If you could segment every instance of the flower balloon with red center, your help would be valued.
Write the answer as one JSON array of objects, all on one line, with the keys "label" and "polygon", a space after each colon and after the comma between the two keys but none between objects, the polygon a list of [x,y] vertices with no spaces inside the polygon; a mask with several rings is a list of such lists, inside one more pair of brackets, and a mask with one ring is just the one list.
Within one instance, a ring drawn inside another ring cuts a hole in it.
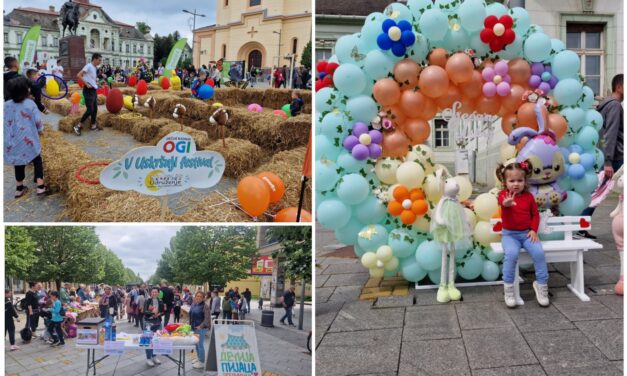
[{"label": "flower balloon with red center", "polygon": [[484,23],[485,28],[481,31],[480,36],[481,41],[489,45],[492,52],[497,52],[503,50],[504,47],[514,42],[516,35],[513,29],[513,21],[512,17],[508,15],[504,15],[499,18],[493,15],[491,15],[485,18]]}]

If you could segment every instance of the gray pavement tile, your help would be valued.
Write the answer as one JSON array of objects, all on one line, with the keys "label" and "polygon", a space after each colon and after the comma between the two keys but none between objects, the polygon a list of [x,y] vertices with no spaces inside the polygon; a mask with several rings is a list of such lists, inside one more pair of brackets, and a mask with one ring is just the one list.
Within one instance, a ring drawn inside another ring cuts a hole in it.
[{"label": "gray pavement tile", "polygon": [[464,303],[486,302],[503,301],[503,285],[496,285],[494,286],[480,286],[458,287],[462,294],[462,298]]},{"label": "gray pavement tile", "polygon": [[485,303],[470,303],[460,304],[455,307],[456,308],[460,326],[462,330],[471,329],[480,329],[502,327],[510,327],[514,325],[507,313],[508,308],[504,304]]},{"label": "gray pavement tile", "polygon": [[[603,266],[614,266],[619,267],[619,262],[616,257],[612,257],[605,252],[597,251],[589,251],[584,253],[584,264],[594,267]],[[613,254],[617,254],[617,252],[613,250]]]},{"label": "gray pavement tile", "polygon": [[375,303],[375,308],[406,307],[413,306],[414,302],[414,295],[408,295],[406,296],[389,296],[379,297]]},{"label": "gray pavement tile", "polygon": [[623,308],[623,304],[624,298],[615,294],[610,295],[594,296],[592,300],[600,302],[607,307],[613,312],[617,314],[622,317],[624,312]]},{"label": "gray pavement tile", "polygon": [[566,277],[560,273],[556,272],[552,273],[549,273],[549,277],[548,284],[549,288],[553,288],[566,287],[570,282],[570,280]]},{"label": "gray pavement tile", "polygon": [[548,376],[622,376],[623,374],[612,362],[602,361],[597,362],[591,362],[582,366],[574,366],[564,362],[560,364],[551,364],[543,366]]},{"label": "gray pavement tile", "polygon": [[[437,289],[424,289],[416,290],[410,287],[409,293],[414,296],[415,305],[419,306],[432,305],[441,305],[441,303],[437,302],[436,297],[437,293]],[[446,304],[453,305],[461,303],[457,301],[455,302],[450,302]]]},{"label": "gray pavement tile", "polygon": [[317,256],[316,260],[316,264],[326,267],[337,264],[354,264],[356,260],[358,260],[355,256],[355,258],[332,257],[327,257],[319,258]]},{"label": "gray pavement tile", "polygon": [[508,309],[507,313],[514,322],[519,331],[524,332],[570,329],[574,329],[574,327],[570,321],[559,311],[554,306],[542,307],[532,303],[533,304],[526,304],[513,309]]},{"label": "gray pavement tile", "polygon": [[481,369],[477,370],[473,370],[472,375],[475,376],[542,376],[546,374],[541,366],[537,365],[532,365],[528,366],[518,366],[502,368]]},{"label": "gray pavement tile", "polygon": [[321,303],[316,302],[315,307],[315,313],[316,315],[320,315],[331,312],[339,312],[342,308],[344,304],[344,302],[340,301],[332,301],[328,302],[319,302]]},{"label": "gray pavement tile", "polygon": [[358,259],[355,259],[354,262],[350,263],[347,262],[339,264],[331,264],[324,270],[323,274],[327,274],[331,275],[336,274],[340,274],[363,273],[369,273],[368,269],[365,268]]},{"label": "gray pavement tile", "polygon": [[620,274],[620,269],[619,265],[613,265],[609,266],[599,266],[594,268],[590,270],[586,269],[584,274],[585,278],[585,285],[591,285],[614,284],[618,281]]},{"label": "gray pavement tile", "polygon": [[366,283],[369,278],[369,273],[354,273],[352,274],[337,274],[331,275],[329,279],[325,282],[324,287],[346,286],[362,286]]},{"label": "gray pavement tile", "polygon": [[349,336],[344,333],[327,333],[320,346],[316,351],[316,376],[331,375],[337,376],[342,375],[350,375],[374,373],[396,373],[398,366],[398,362],[401,344],[401,328],[353,332]]},{"label": "gray pavement tile", "polygon": [[417,306],[407,308],[405,314],[405,322],[403,334],[403,342],[412,342],[425,340],[440,339],[461,338],[461,333],[454,305],[441,305],[439,306]]},{"label": "gray pavement tile", "polygon": [[562,330],[558,331],[551,331],[523,333],[524,337],[538,359],[543,366],[551,364],[566,364],[570,367],[585,366],[590,362],[599,361],[604,361],[605,357],[581,331],[577,330]]},{"label": "gray pavement tile", "polygon": [[471,330],[463,330],[462,335],[469,360],[470,366],[473,369],[489,368],[537,364],[538,361],[520,333],[513,326],[508,328],[498,328]]},{"label": "gray pavement tile", "polygon": [[361,292],[362,286],[339,286],[335,288],[333,294],[329,297],[329,301],[334,301],[341,300],[339,301],[349,302],[358,300]]},{"label": "gray pavement tile", "polygon": [[592,300],[588,302],[583,302],[577,298],[568,299],[554,300],[553,305],[571,321],[605,319],[618,318],[619,316],[604,305],[599,302]]},{"label": "gray pavement tile", "polygon": [[399,371],[398,376],[415,376],[445,375],[458,376],[471,375],[470,370],[464,349],[464,345],[462,339],[447,339],[443,340],[436,340],[420,341],[409,343],[403,343],[401,351]]},{"label": "gray pavement tile", "polygon": [[611,363],[617,367],[621,372],[621,375],[624,369],[624,361],[622,360],[620,361],[612,361]]},{"label": "gray pavement tile", "polygon": [[615,285],[615,281],[614,283],[604,284],[600,284],[590,285],[586,284],[587,289],[588,287],[587,295],[592,296],[611,295],[615,294],[614,289]]},{"label": "gray pavement tile", "polygon": [[367,330],[389,328],[397,328],[403,326],[404,308],[389,308],[373,310],[371,302],[357,301],[359,302],[348,303],[344,305],[331,326],[329,332],[349,332],[361,330]]},{"label": "gray pavement tile", "polygon": [[315,284],[316,288],[319,288],[323,286],[330,276],[329,275],[325,275],[321,274],[315,276],[316,281]]},{"label": "gray pavement tile", "polygon": [[316,329],[314,333],[315,341],[315,347],[317,348],[335,318],[338,312],[330,312],[320,315],[316,315]]},{"label": "gray pavement tile", "polygon": [[582,321],[574,323],[596,347],[610,360],[619,360],[623,359],[623,319],[616,319],[612,320]]},{"label": "gray pavement tile", "polygon": [[315,294],[316,304],[323,303],[329,300],[329,298],[333,293],[335,289],[335,287],[316,287],[315,292]]}]

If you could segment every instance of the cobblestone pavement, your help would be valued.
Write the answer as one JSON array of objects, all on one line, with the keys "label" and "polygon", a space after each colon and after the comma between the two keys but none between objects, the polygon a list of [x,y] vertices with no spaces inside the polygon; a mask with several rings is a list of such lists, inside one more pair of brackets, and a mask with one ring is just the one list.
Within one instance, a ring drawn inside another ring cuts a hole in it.
[{"label": "cobblestone pavement", "polygon": [[[76,349],[74,339],[67,339],[64,348],[52,348],[38,338],[24,345],[16,332],[19,351],[9,352],[9,341],[5,337],[5,374],[11,376],[51,376],[60,375],[67,376],[84,375],[86,371],[87,354],[85,349]],[[256,333],[263,376],[274,376],[311,375],[312,359],[306,348],[307,333],[300,333],[302,340],[299,345],[288,339],[294,335],[291,330],[284,327],[263,328],[256,324]],[[122,357],[109,357],[97,365],[97,375],[144,376],[177,375],[177,366],[168,359],[161,357],[162,364],[154,367],[146,366],[144,350],[127,351]],[[186,371],[188,375],[214,375],[218,373],[206,373],[192,368],[191,361],[196,358],[196,352],[186,352]],[[118,332],[139,333],[139,329],[132,327],[125,319],[118,323]],[[21,323],[16,323],[18,332],[23,326],[26,318],[21,314]],[[252,312],[248,318],[257,321],[258,314]],[[42,320],[36,334],[42,334]],[[205,340],[205,352],[208,348],[209,336]],[[96,357],[102,356],[102,351],[97,350]],[[309,311],[309,322],[311,322],[311,311]]]},{"label": "cobblestone pavement", "polygon": [[574,375],[623,375],[623,299],[612,292],[619,275],[619,257],[612,237],[609,214],[616,206],[617,196],[611,196],[595,211],[592,222],[592,232],[605,247],[599,251],[588,251],[584,257],[586,290],[592,301],[583,303],[567,289],[569,270],[568,264],[549,264],[551,304],[547,309],[536,305],[531,284],[534,278],[532,273],[522,274],[526,282],[520,289],[526,304],[516,309],[507,309],[502,300],[502,286],[462,287],[463,301],[450,304],[438,304],[435,299],[437,290],[411,290],[408,296],[379,298],[376,302],[358,300],[361,291],[369,276],[356,257],[333,257],[338,254],[345,256],[347,252],[338,252],[334,233],[318,226],[316,237],[316,375],[471,375],[475,376]]}]

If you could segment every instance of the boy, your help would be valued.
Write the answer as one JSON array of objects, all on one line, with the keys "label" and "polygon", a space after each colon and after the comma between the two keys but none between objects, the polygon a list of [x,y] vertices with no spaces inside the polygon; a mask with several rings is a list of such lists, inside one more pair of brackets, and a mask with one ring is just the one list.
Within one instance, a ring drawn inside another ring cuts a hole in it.
[{"label": "boy", "polygon": [[45,85],[46,81],[42,79],[41,81],[37,81],[38,75],[38,71],[34,68],[29,68],[29,70],[25,73],[30,82],[31,88],[30,86],[30,91],[36,105],[40,112],[45,114],[49,114],[48,109],[42,104],[41,100],[41,96],[42,90]]},{"label": "boy", "polygon": [[293,91],[291,96],[292,100],[291,104],[290,105],[290,110],[291,116],[297,116],[301,114],[302,108],[304,104],[303,100],[302,100],[300,92],[296,91]]}]

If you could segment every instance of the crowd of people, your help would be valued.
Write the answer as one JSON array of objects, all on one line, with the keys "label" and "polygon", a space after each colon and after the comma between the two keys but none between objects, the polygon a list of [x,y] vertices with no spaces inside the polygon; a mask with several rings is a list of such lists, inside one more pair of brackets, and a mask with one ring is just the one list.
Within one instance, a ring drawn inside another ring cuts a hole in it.
[{"label": "crowd of people", "polygon": [[294,67],[290,76],[290,70],[285,64],[280,68],[274,67],[272,75],[273,75],[273,84],[274,88],[281,88],[279,87],[287,88],[290,83],[291,78],[291,89],[307,89],[311,87],[311,73],[307,67]]}]

